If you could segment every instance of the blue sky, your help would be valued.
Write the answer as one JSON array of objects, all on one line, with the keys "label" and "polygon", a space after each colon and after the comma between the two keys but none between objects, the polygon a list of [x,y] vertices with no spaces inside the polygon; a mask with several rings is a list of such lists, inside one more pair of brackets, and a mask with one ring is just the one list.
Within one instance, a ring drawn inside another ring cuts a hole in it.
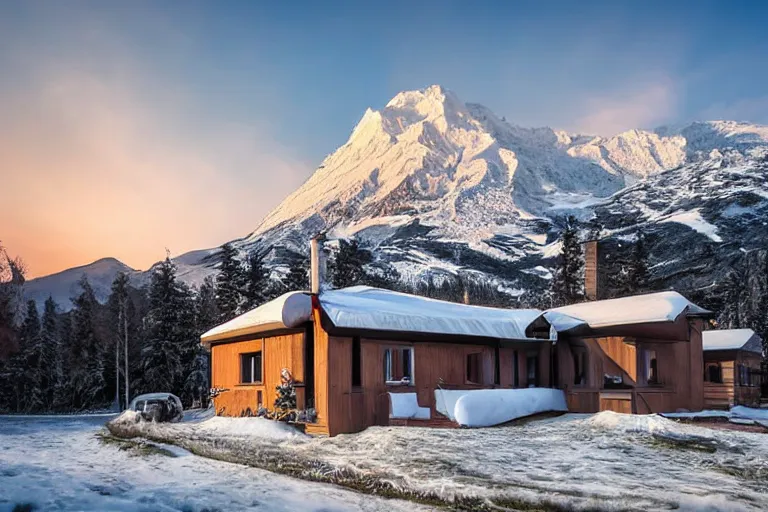
[{"label": "blue sky", "polygon": [[[1,166],[3,174],[12,174],[5,203],[29,190],[29,183],[63,183],[72,189],[68,203],[51,191],[44,207],[29,200],[18,231],[46,236],[58,221],[56,235],[64,236],[69,228],[49,211],[93,211],[115,203],[145,225],[154,219],[157,228],[144,257],[131,253],[126,262],[140,267],[162,256],[168,244],[174,253],[219,243],[248,233],[269,209],[307,177],[324,156],[343,143],[366,108],[380,108],[399,91],[438,83],[455,91],[463,100],[482,103],[514,123],[611,135],[625,129],[712,118],[730,118],[768,124],[768,5],[756,2],[338,2],[326,5],[320,2],[5,2],[0,4],[0,154],[13,152]],[[95,225],[80,230],[97,234],[84,253],[121,256],[120,240],[140,233],[130,220],[110,218],[113,232]],[[174,191],[169,199],[141,184],[154,180]]]}]

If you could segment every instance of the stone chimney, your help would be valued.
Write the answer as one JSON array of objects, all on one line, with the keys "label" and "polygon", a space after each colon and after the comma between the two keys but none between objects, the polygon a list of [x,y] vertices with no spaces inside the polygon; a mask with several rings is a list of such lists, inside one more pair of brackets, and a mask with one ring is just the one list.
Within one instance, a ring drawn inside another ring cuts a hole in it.
[{"label": "stone chimney", "polygon": [[590,240],[585,243],[585,295],[586,299],[592,301],[598,299],[599,287],[598,253],[598,240]]},{"label": "stone chimney", "polygon": [[323,243],[325,239],[325,235],[322,232],[311,239],[310,244],[311,276],[310,274],[311,286],[311,293],[316,295],[320,293],[325,284],[326,272],[326,263],[325,254],[323,248]]}]

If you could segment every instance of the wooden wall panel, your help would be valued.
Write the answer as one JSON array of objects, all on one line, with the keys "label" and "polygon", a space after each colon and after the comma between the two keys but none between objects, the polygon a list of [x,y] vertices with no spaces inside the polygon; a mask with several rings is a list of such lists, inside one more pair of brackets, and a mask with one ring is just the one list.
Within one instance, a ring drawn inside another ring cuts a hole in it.
[{"label": "wooden wall panel", "polygon": [[[298,366],[291,355],[297,351],[297,345],[303,352],[304,332],[283,335],[238,342],[212,345],[212,387],[228,389],[220,394],[215,400],[216,410],[226,416],[241,416],[246,409],[250,409],[255,414],[258,409],[257,397],[259,390],[262,394],[263,406],[272,409],[276,395],[276,388],[281,382],[280,371],[285,367],[290,368],[296,380],[299,376],[303,380],[303,357]],[[262,383],[240,384],[240,354],[262,351]],[[303,408],[303,393],[297,391],[297,405]]]},{"label": "wooden wall panel", "polygon": [[612,399],[600,398],[600,411],[611,411],[619,413],[628,414],[632,413],[632,400],[616,399]]},{"label": "wooden wall panel", "polygon": [[624,338],[618,337],[608,337],[604,338],[599,338],[596,340],[605,355],[617,364],[633,381],[637,382],[638,377],[637,370],[637,351],[635,346],[624,342]]},{"label": "wooden wall panel", "polygon": [[306,430],[311,433],[329,435],[328,422],[328,400],[329,353],[328,349],[329,337],[326,331],[322,328],[321,323],[320,315],[318,310],[313,310],[314,367],[315,384],[314,388],[315,398],[315,407],[317,415],[317,422]]}]

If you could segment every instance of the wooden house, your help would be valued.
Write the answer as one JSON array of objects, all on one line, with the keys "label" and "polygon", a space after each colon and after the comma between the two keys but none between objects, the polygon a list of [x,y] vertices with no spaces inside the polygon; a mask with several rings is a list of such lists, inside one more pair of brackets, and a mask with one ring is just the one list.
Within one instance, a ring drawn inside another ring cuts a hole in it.
[{"label": "wooden house", "polygon": [[596,412],[604,410],[641,414],[676,411],[682,409],[695,411],[703,408],[703,384],[700,377],[703,371],[702,336],[710,312],[693,304],[676,292],[662,292],[615,299],[587,302],[550,310],[544,314],[558,332],[553,367],[557,368],[554,386],[566,390],[569,411]]},{"label": "wooden house", "polygon": [[438,396],[454,396],[480,389],[562,388],[571,412],[616,411],[630,413],[673,412],[679,409],[700,410],[703,404],[702,332],[708,313],[673,291],[580,304],[543,312],[536,310],[508,310],[457,304],[367,287],[323,290],[319,239],[312,243],[312,292],[291,292],[206,332],[201,341],[212,352],[212,385],[218,392],[215,402],[218,414],[236,416],[255,414],[260,407],[273,408],[284,368],[294,380],[298,409],[313,408],[318,418],[305,426],[308,433],[328,435],[360,431],[372,425],[401,424],[431,426],[452,424],[443,399],[439,413]]},{"label": "wooden house", "polygon": [[[314,407],[318,421],[306,426],[307,432],[328,435],[360,431],[371,425],[404,424],[436,425],[449,423],[447,419],[436,412],[435,389],[474,389],[504,387],[547,386],[550,381],[551,327],[539,310],[509,310],[463,305],[379,289],[361,286],[338,290],[328,290],[316,295],[303,292],[292,292],[215,328],[202,336],[202,342],[212,352],[212,386],[221,390],[215,401],[217,414],[238,416],[255,413],[260,406],[272,408],[283,368],[289,369],[295,383],[298,409]],[[403,415],[394,412],[404,408],[413,412]]]},{"label": "wooden house", "polygon": [[762,339],[750,329],[708,330],[703,335],[704,366],[704,407],[709,408],[728,408],[735,405],[759,406],[760,402],[762,377],[761,371],[762,351]]}]

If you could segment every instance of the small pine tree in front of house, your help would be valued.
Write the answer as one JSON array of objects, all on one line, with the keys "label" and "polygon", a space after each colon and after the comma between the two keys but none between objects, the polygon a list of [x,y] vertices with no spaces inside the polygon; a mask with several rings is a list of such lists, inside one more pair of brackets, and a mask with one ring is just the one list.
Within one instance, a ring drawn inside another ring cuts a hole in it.
[{"label": "small pine tree in front of house", "polygon": [[566,220],[566,225],[560,237],[562,248],[557,263],[551,285],[552,306],[556,307],[580,302],[583,298],[583,274],[584,270],[583,251],[578,236],[576,217],[570,216]]}]

